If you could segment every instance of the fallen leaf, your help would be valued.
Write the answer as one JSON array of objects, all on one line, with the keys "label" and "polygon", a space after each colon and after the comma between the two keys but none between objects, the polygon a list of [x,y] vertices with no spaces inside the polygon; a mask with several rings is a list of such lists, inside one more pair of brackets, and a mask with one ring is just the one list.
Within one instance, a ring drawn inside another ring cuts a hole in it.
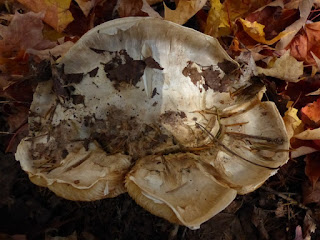
[{"label": "fallen leaf", "polygon": [[59,32],[62,32],[68,25],[70,23],[74,20],[72,15],[70,11],[68,10],[70,6],[71,0],[54,0],[56,1],[48,0],[18,0],[21,4],[32,10],[32,11],[37,13],[41,12],[45,13],[44,17],[44,21],[49,25]]},{"label": "fallen leaf", "polygon": [[[91,14],[94,15],[93,24],[95,26],[96,26],[110,20],[114,19],[115,12],[115,8],[116,8],[118,4],[118,0],[109,0],[107,1],[102,1],[98,2],[95,8],[93,9]],[[73,12],[72,11],[72,4],[71,7],[70,11],[71,10],[73,17],[74,15],[75,21],[73,22],[77,22],[77,18]],[[72,24],[73,23],[69,24],[72,25]]]},{"label": "fallen leaf", "polygon": [[146,0],[119,0],[118,2],[118,6],[117,10],[120,17],[139,16],[147,16],[161,18],[161,17],[149,4]]},{"label": "fallen leaf", "polygon": [[[253,12],[247,14],[246,18],[241,18],[236,22],[237,26],[237,30],[235,34],[236,38],[244,45],[248,48],[253,48],[260,47],[257,43],[262,43],[266,45],[273,45],[285,36],[288,32],[284,31],[286,27],[294,23],[299,17],[299,11],[296,9],[288,9],[284,8],[283,1],[278,0],[268,4]],[[271,51],[274,52],[274,49]]]},{"label": "fallen leaf", "polygon": [[14,132],[20,127],[27,122],[28,116],[29,107],[28,105],[16,104],[11,104],[9,114],[5,114],[8,116],[6,118],[8,126],[9,126],[9,132]]},{"label": "fallen leaf", "polygon": [[302,132],[293,136],[296,138],[302,140],[320,140],[320,128],[316,128],[318,129],[309,129]]},{"label": "fallen leaf", "polygon": [[311,92],[305,95],[307,96],[320,95],[320,87],[318,90]]},{"label": "fallen leaf", "polygon": [[24,51],[28,49],[35,49],[40,50],[54,47],[56,44],[48,40],[44,40],[42,32],[44,26],[42,22],[43,14],[41,13],[37,13],[29,12],[25,14],[21,14],[17,12],[13,16],[9,26],[0,25],[0,33],[1,37],[0,44],[0,57],[11,58],[16,56],[20,51]]},{"label": "fallen leaf", "polygon": [[320,152],[316,152],[311,154],[310,154],[305,157],[306,166],[305,169],[305,173],[308,177],[313,187],[315,187],[316,182],[317,182],[320,177]]},{"label": "fallen leaf", "polygon": [[118,6],[117,10],[120,17],[139,16],[147,16],[147,14],[142,11],[143,1],[141,0],[119,0],[118,2]]},{"label": "fallen leaf", "polygon": [[303,62],[300,62],[290,55],[290,51],[286,51],[286,53],[279,58],[276,59],[272,67],[268,68],[265,68],[257,67],[257,73],[259,74],[263,74],[267,76],[275,77],[289,82],[296,82],[300,81],[300,77],[303,73]]},{"label": "fallen leaf", "polygon": [[169,8],[164,4],[164,19],[170,21],[174,22],[181,25],[185,23],[193,16],[205,5],[207,1],[205,0],[179,0],[179,1],[175,10],[172,10]]},{"label": "fallen leaf", "polygon": [[153,5],[157,3],[163,2],[163,0],[147,0],[147,2],[149,5]]},{"label": "fallen leaf", "polygon": [[259,233],[260,239],[269,239],[269,235],[267,230],[266,229],[265,224],[268,214],[264,209],[254,206],[253,212],[251,220],[254,226],[258,229]]},{"label": "fallen leaf", "polygon": [[312,103],[307,104],[306,106],[301,109],[302,118],[301,116],[301,118],[303,122],[308,124],[312,126],[313,127],[320,127],[320,98],[318,98],[317,101],[315,101]]},{"label": "fallen leaf", "polygon": [[289,101],[287,105],[288,110],[285,112],[285,116],[283,118],[287,131],[287,132],[289,139],[290,139],[300,130],[302,126],[302,122],[298,117],[297,115],[298,111],[296,108],[292,107],[293,103],[292,101]]},{"label": "fallen leaf", "polygon": [[319,58],[320,56],[320,22],[315,22],[313,23],[309,23],[305,25],[305,28],[300,31],[294,38],[288,47],[291,51],[291,55],[295,57],[297,59],[313,65],[317,64],[315,57]]},{"label": "fallen leaf", "polygon": [[74,44],[72,41],[67,41],[65,42],[54,47],[54,48],[42,50],[29,49],[27,52],[28,53],[36,56],[39,57],[40,60],[50,59],[51,56],[58,57],[60,57],[64,55]]},{"label": "fallen leaf", "polygon": [[314,184],[314,186],[313,186],[307,181],[302,185],[303,195],[303,203],[306,204],[315,203],[319,203],[320,201],[320,183],[319,181]]},{"label": "fallen leaf", "polygon": [[162,18],[158,12],[157,12],[150,6],[149,1],[145,0],[141,0],[143,1],[143,4],[141,10],[146,13],[148,14],[148,16],[157,18],[161,18],[162,20]]},{"label": "fallen leaf", "polygon": [[282,37],[286,35],[286,33],[284,32],[282,32],[272,39],[270,40],[266,40],[265,34],[264,30],[265,26],[255,21],[253,23],[249,21],[242,19],[240,19],[240,21],[242,25],[244,30],[251,38],[260,43],[266,44],[267,45],[271,45],[280,40]]},{"label": "fallen leaf", "polygon": [[231,34],[235,25],[235,20],[241,17],[245,17],[249,13],[269,3],[269,0],[250,0],[246,1],[230,0],[226,0],[222,4],[220,0],[211,0],[211,8],[208,15],[207,21],[207,25],[205,31],[206,34],[216,37],[225,36]]},{"label": "fallen leaf", "polygon": [[303,239],[306,240],[311,240],[311,234],[316,232],[317,227],[316,223],[312,216],[314,214],[310,211],[312,210],[308,210],[304,218],[304,230],[303,228],[305,238]]},{"label": "fallen leaf", "polygon": [[84,14],[85,16],[89,16],[88,15],[93,7],[96,6],[96,5],[99,0],[75,0]]},{"label": "fallen leaf", "polygon": [[293,150],[290,155],[292,159],[297,158],[301,156],[302,156],[313,153],[318,151],[318,149],[312,147],[306,146],[302,146],[300,147],[299,147]]},{"label": "fallen leaf", "polygon": [[220,0],[211,0],[211,7],[207,20],[207,26],[205,30],[205,33],[215,37],[218,37],[227,35],[231,33],[231,22],[229,21],[227,12],[224,7]]},{"label": "fallen leaf", "polygon": [[277,43],[276,48],[277,50],[285,49],[291,41],[299,31],[306,23],[308,17],[310,13],[311,9],[313,5],[313,0],[301,0],[299,4],[300,19],[296,21],[292,24],[290,26],[286,27],[284,31],[288,33],[288,34],[281,38],[281,40]]}]

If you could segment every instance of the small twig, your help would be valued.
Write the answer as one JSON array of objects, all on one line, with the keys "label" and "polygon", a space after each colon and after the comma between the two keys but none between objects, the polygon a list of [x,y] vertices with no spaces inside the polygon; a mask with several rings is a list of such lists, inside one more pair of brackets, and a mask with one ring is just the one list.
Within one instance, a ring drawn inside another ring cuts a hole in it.
[{"label": "small twig", "polygon": [[230,135],[232,135],[236,137],[237,136],[243,138],[249,138],[253,139],[264,140],[268,142],[271,142],[277,144],[282,144],[284,141],[284,139],[280,138],[272,138],[260,136],[251,135],[237,132],[225,132],[225,134]]},{"label": "small twig", "polygon": [[221,147],[227,152],[243,160],[256,166],[262,167],[267,169],[274,170],[278,169],[278,167],[276,168],[266,166],[253,162],[252,161],[245,158],[233,151],[226,146],[215,137],[204,127],[200,124],[196,122],[196,125],[199,127],[208,134],[215,144],[219,145]]},{"label": "small twig", "polygon": [[12,100],[6,100],[4,101],[0,101],[0,104],[13,103],[30,104],[29,102],[18,101]]},{"label": "small twig", "polygon": [[270,192],[286,200],[292,204],[297,206],[301,208],[302,209],[307,210],[311,210],[308,207],[292,198],[285,195],[285,194],[278,192],[274,190],[269,187],[262,186],[261,189],[266,190],[264,191]]},{"label": "small twig", "polygon": [[4,132],[0,131],[0,134],[9,135],[14,135],[16,133]]}]

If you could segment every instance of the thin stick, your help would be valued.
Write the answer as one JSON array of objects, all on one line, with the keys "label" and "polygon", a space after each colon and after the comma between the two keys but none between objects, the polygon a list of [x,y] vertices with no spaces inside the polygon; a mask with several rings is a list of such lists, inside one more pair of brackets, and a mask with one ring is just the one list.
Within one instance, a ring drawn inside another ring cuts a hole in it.
[{"label": "thin stick", "polygon": [[300,203],[294,199],[285,195],[285,194],[278,192],[268,187],[262,186],[261,189],[266,190],[264,191],[270,192],[286,200],[292,204],[296,205],[302,209],[306,210],[310,210],[310,209],[301,203]]},{"label": "thin stick", "polygon": [[282,144],[284,140],[281,138],[272,138],[260,136],[249,135],[247,134],[236,132],[225,132],[225,134],[232,135],[245,138],[249,138],[261,140],[266,140],[264,141],[271,142],[277,144]]},{"label": "thin stick", "polygon": [[0,131],[0,134],[9,135],[13,135],[15,133],[5,132]]},{"label": "thin stick", "polygon": [[275,170],[279,167],[275,168],[262,165],[259,164],[251,161],[241,156],[230,149],[221,142],[215,137],[204,127],[198,123],[196,121],[196,125],[206,132],[210,137],[213,141],[214,143],[220,146],[229,153],[243,160],[256,166],[262,167],[265,168],[272,170]]}]

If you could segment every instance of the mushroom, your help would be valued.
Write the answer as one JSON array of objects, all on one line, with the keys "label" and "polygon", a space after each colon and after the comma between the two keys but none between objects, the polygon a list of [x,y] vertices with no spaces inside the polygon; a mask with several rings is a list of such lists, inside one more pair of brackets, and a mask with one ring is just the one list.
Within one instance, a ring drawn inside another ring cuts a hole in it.
[{"label": "mushroom", "polygon": [[49,188],[58,195],[71,200],[89,201],[116,196],[126,191],[140,205],[152,213],[173,222],[195,229],[229,205],[237,195],[251,192],[257,188],[282,165],[288,160],[289,143],[284,124],[275,104],[271,102],[260,102],[266,88],[259,82],[239,76],[237,63],[229,57],[216,39],[198,32],[164,20],[137,17],[119,19],[105,23],[89,31],[61,58],[52,65],[53,76],[50,81],[39,83],[31,106],[29,119],[30,131],[29,136],[21,141],[17,149],[16,158],[34,183]]}]

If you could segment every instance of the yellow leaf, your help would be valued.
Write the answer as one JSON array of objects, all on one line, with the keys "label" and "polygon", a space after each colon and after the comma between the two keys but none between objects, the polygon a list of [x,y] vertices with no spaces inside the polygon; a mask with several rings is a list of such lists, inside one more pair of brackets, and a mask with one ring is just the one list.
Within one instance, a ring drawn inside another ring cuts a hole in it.
[{"label": "yellow leaf", "polygon": [[61,32],[66,28],[68,24],[74,20],[72,15],[70,11],[68,10],[70,6],[71,0],[18,0],[21,4],[25,6],[34,12],[38,13],[39,12],[45,12],[44,21],[45,22],[56,30],[56,31]]},{"label": "yellow leaf", "polygon": [[290,101],[287,104],[287,108],[289,109],[285,112],[285,116],[283,118],[287,131],[287,133],[290,140],[295,134],[296,134],[302,131],[303,131],[303,124],[302,122],[297,115],[298,111],[296,108],[292,107],[293,103],[294,102]]},{"label": "yellow leaf", "polygon": [[231,33],[231,28],[230,24],[228,20],[228,14],[225,8],[221,3],[220,0],[211,0],[211,4],[212,6],[209,12],[209,14],[207,20],[207,26],[205,30],[205,33],[215,37],[218,37],[227,35]]},{"label": "yellow leaf", "polygon": [[268,68],[264,68],[258,67],[256,69],[258,74],[263,74],[267,76],[271,76],[274,77],[290,82],[297,82],[301,80],[300,77],[303,73],[303,62],[300,62],[290,55],[289,49],[286,53],[279,58],[276,59],[272,67]]},{"label": "yellow leaf", "polygon": [[172,10],[167,7],[164,2],[164,19],[170,21],[174,22],[181,25],[185,23],[193,16],[205,5],[206,1],[207,0],[180,0],[175,10]]},{"label": "yellow leaf", "polygon": [[207,25],[205,31],[205,33],[215,37],[225,36],[231,34],[232,30],[235,25],[235,22],[238,18],[243,17],[247,14],[254,11],[270,2],[269,0],[248,0],[244,1],[234,0],[225,0],[222,5],[221,0],[211,0],[211,8],[208,15],[207,21]]},{"label": "yellow leaf", "polygon": [[270,40],[266,40],[264,30],[265,26],[255,21],[253,23],[244,19],[240,18],[240,22],[242,25],[244,29],[244,30],[251,38],[260,43],[271,45],[278,41],[284,36],[288,33],[282,32],[272,39]]}]

